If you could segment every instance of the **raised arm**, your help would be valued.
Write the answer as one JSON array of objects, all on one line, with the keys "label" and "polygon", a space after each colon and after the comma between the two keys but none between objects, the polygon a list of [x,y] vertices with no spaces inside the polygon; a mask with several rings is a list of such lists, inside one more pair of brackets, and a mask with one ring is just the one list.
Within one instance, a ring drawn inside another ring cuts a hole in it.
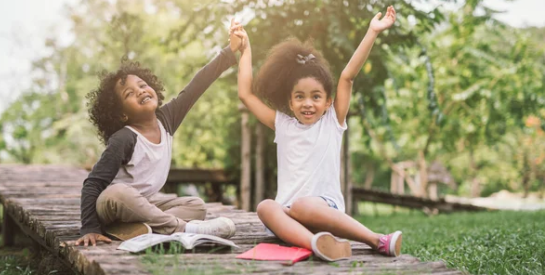
[{"label": "raised arm", "polygon": [[272,129],[275,130],[275,120],[276,112],[271,108],[261,101],[261,99],[252,93],[252,82],[253,78],[252,71],[252,60],[250,43],[246,31],[240,27],[232,33],[243,40],[242,53],[239,63],[238,84],[238,92],[239,98],[242,102],[257,118],[260,122]]},{"label": "raised arm", "polygon": [[378,13],[372,20],[367,33],[354,53],[350,60],[340,75],[334,105],[339,123],[343,125],[349,109],[350,100],[352,91],[353,81],[367,59],[378,34],[384,30],[392,26],[396,18],[396,13],[393,7],[389,5],[385,17],[380,20],[382,13]]}]

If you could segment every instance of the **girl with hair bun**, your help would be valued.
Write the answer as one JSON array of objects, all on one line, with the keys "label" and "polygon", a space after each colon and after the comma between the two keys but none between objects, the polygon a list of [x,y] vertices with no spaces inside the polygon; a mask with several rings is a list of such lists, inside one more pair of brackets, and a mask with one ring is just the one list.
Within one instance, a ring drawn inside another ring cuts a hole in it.
[{"label": "girl with hair bun", "polygon": [[231,36],[242,39],[242,55],[239,62],[238,91],[240,99],[259,121],[275,131],[275,141],[277,145],[278,167],[278,186],[276,199],[262,201],[257,208],[257,214],[266,227],[285,242],[312,250],[317,257],[327,261],[334,261],[348,258],[352,255],[349,241],[336,239],[336,237],[358,241],[369,245],[380,253],[389,256],[399,256],[401,248],[402,236],[400,230],[386,235],[375,233],[345,213],[345,205],[340,184],[340,157],[343,132],[347,129],[346,121],[352,89],[353,80],[361,69],[368,56],[376,38],[382,31],[392,26],[396,18],[396,11],[391,5],[381,20],[381,12],[373,18],[367,33],[340,76],[334,101],[332,97],[333,79],[327,62],[322,56],[310,43],[302,43],[296,39],[289,39],[273,47],[259,73],[252,91],[252,77],[251,48],[247,34],[240,24],[236,23],[231,29]]}]

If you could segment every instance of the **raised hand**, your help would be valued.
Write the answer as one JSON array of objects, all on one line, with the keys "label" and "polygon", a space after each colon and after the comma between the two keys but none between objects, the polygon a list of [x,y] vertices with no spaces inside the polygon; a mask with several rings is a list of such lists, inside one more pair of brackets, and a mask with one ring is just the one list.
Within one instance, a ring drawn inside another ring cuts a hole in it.
[{"label": "raised hand", "polygon": [[240,23],[236,23],[231,25],[230,34],[231,39],[239,39],[241,42],[239,49],[242,53],[249,45],[249,39],[247,33]]},{"label": "raised hand", "polygon": [[235,31],[242,28],[241,24],[240,23],[235,21],[234,19],[235,18],[231,19],[231,23],[229,32],[229,36],[230,48],[232,52],[236,52],[237,50],[241,50],[242,46],[242,40],[239,36],[235,35]]},{"label": "raised hand", "polygon": [[386,29],[390,28],[394,23],[396,19],[396,14],[395,10],[392,5],[387,8],[387,10],[386,14],[381,20],[382,13],[380,12],[373,18],[370,24],[370,30],[374,31],[378,33],[381,32]]}]

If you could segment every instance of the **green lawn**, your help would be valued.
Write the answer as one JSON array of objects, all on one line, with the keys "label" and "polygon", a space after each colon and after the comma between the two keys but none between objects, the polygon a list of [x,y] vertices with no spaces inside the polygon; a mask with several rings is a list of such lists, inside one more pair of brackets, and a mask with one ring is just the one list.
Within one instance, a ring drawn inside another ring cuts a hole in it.
[{"label": "green lawn", "polygon": [[400,211],[392,214],[390,206],[378,206],[375,212],[368,204],[359,206],[366,213],[357,217],[359,221],[374,231],[384,233],[399,230],[403,230],[403,245],[402,252],[413,255],[424,261],[444,260],[449,267],[467,271],[474,274],[545,274],[545,211],[527,212],[490,212],[446,214],[428,217],[418,212]]}]

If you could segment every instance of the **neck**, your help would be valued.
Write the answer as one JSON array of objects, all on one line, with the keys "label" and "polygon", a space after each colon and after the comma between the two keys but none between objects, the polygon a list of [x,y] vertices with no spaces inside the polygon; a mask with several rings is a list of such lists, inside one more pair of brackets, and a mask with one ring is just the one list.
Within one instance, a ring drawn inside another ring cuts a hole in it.
[{"label": "neck", "polygon": [[154,113],[154,115],[149,118],[136,121],[133,121],[128,125],[136,129],[141,132],[153,131],[154,130],[158,129],[158,125],[157,118]]}]

